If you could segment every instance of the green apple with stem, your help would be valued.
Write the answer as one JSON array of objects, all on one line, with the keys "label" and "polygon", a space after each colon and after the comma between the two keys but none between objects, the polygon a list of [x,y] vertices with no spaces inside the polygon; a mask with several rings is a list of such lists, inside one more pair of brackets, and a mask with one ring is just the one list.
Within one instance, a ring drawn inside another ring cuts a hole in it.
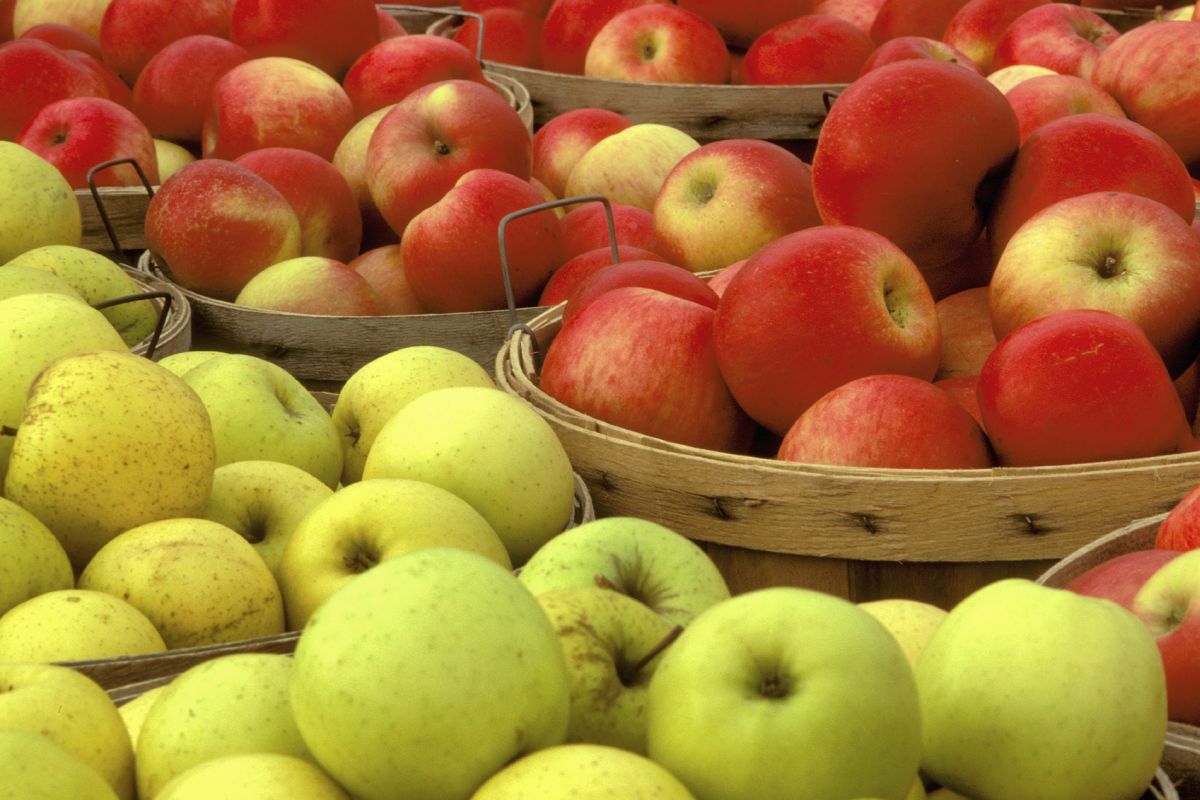
[{"label": "green apple with stem", "polygon": [[22,602],[46,592],[72,588],[75,582],[74,574],[67,554],[51,531],[35,517],[12,501],[0,497],[0,616]]},{"label": "green apple with stem", "polygon": [[125,657],[140,654],[165,652],[166,645],[152,622],[134,606],[117,596],[102,592],[77,589],[65,589],[43,593],[24,602],[0,616],[0,661],[21,662],[53,662]]},{"label": "green apple with stem", "polygon": [[0,731],[0,762],[6,766],[0,773],[0,797],[28,800],[117,800],[117,794],[96,770],[67,751],[50,738],[35,731],[13,729]]},{"label": "green apple with stem", "polygon": [[218,757],[196,765],[175,777],[154,797],[159,800],[350,800],[349,795],[321,769],[310,762],[293,756],[263,752],[247,752]]},{"label": "green apple with stem", "polygon": [[725,580],[711,559],[692,541],[657,523],[631,517],[610,517],[583,524],[559,534],[541,547],[525,565],[519,575],[521,582],[536,595],[558,587],[600,585],[630,596],[648,606],[673,624],[686,625],[702,611],[731,596]]},{"label": "green apple with stem", "polygon": [[0,300],[22,294],[39,293],[61,294],[85,302],[80,294],[68,283],[52,273],[30,267],[16,266],[8,266],[0,270]]},{"label": "green apple with stem", "polygon": [[542,750],[519,759],[495,774],[471,796],[471,800],[523,800],[527,798],[570,798],[577,800],[694,800],[692,793],[666,769],[643,756],[616,747],[594,744],[565,744]]}]

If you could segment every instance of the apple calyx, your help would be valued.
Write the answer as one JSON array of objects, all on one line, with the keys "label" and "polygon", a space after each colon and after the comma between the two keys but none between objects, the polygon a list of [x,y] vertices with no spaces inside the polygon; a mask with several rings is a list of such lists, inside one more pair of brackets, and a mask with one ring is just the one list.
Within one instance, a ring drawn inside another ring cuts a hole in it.
[{"label": "apple calyx", "polygon": [[1110,279],[1121,276],[1126,273],[1126,269],[1122,266],[1122,262],[1115,256],[1111,254],[1106,254],[1099,265],[1096,270],[1099,276],[1103,279]]},{"label": "apple calyx", "polygon": [[652,37],[648,36],[643,38],[637,43],[642,61],[647,63],[653,61],[657,54],[657,44]]},{"label": "apple calyx", "polygon": [[367,571],[378,564],[380,560],[378,553],[368,546],[361,546],[346,554],[344,560],[344,564],[348,572],[355,574],[359,574]]},{"label": "apple calyx", "polygon": [[636,684],[640,672],[680,636],[684,629],[682,625],[676,625],[668,632],[665,637],[639,659],[631,664],[621,663],[618,667],[618,675],[622,685],[628,687]]},{"label": "apple calyx", "polygon": [[440,156],[446,156],[451,154],[451,149],[448,144],[440,140],[435,140],[433,144],[433,150],[435,155]]},{"label": "apple calyx", "polygon": [[777,700],[787,697],[791,692],[791,682],[788,677],[777,672],[772,672],[762,677],[758,687],[758,691],[761,696],[769,700]]},{"label": "apple calyx", "polygon": [[894,289],[890,287],[885,287],[883,296],[883,300],[889,314],[895,323],[901,328],[906,328],[907,316],[905,312],[905,308],[896,302],[896,293]]}]

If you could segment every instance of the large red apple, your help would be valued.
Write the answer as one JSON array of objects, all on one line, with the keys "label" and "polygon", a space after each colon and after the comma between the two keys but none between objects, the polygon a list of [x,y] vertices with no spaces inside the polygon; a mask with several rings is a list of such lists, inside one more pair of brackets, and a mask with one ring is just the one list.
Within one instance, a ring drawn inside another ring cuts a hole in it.
[{"label": "large red apple", "polygon": [[1124,111],[1114,98],[1092,82],[1073,75],[1061,75],[1057,74],[1030,78],[1013,87],[1006,95],[1018,119],[1022,144],[1033,131],[1052,120],[1075,114],[1096,113],[1119,118],[1126,118]]},{"label": "large red apple", "polygon": [[544,20],[541,37],[540,48],[543,69],[553,72],[583,75],[588,49],[594,37],[608,21],[622,11],[649,3],[668,2],[668,0],[554,0]]},{"label": "large red apple", "polygon": [[155,137],[188,143],[199,143],[212,89],[217,80],[231,69],[251,59],[250,53],[243,48],[219,37],[200,35],[182,38],[168,45],[154,55],[141,71],[133,89],[133,107]]},{"label": "large red apple", "polygon": [[[540,65],[540,45],[542,25],[542,16],[522,9],[495,7],[478,12],[483,19],[483,35],[482,56],[483,60],[537,69]],[[469,17],[455,33],[453,39],[475,53],[479,40],[479,22]]]},{"label": "large red apple", "polygon": [[771,0],[767,2],[746,3],[741,0],[677,0],[680,7],[696,13],[711,21],[718,28],[729,43],[739,47],[747,47],[761,34],[781,23],[813,12],[814,0]]},{"label": "large red apple", "polygon": [[740,74],[741,83],[756,85],[775,85],[849,83],[856,78],[875,46],[871,39],[855,25],[839,17],[825,14],[809,14],[777,25],[756,38],[745,55]]},{"label": "large red apple", "polygon": [[627,128],[633,124],[628,118],[616,112],[600,108],[588,107],[573,110],[554,116],[538,129],[533,138],[533,154],[532,175],[543,183],[557,198],[565,197],[567,179],[574,166],[587,150],[602,139]]},{"label": "large red apple", "polygon": [[1120,34],[1111,24],[1087,9],[1067,3],[1056,2],[1039,5],[1020,15],[1007,28],[996,45],[991,66],[992,70],[1019,64],[1042,66],[1061,74],[1069,74],[1090,79],[1103,49],[1115,41]]},{"label": "large red apple", "polygon": [[997,342],[993,329],[987,287],[976,287],[952,294],[935,302],[942,338],[941,357],[936,375],[937,379],[965,376],[978,375]]},{"label": "large red apple", "polygon": [[703,280],[687,270],[677,266],[653,260],[634,260],[616,264],[598,271],[577,285],[567,298],[561,321],[565,327],[594,301],[605,293],[621,287],[635,286],[653,289],[685,299],[715,310],[719,299]]},{"label": "large red apple", "polygon": [[0,98],[0,140],[15,140],[19,132],[46,105],[65,98],[88,96],[105,96],[106,92],[101,82],[90,70],[74,62],[54,46],[35,39],[20,39],[0,44]]},{"label": "large red apple", "polygon": [[783,436],[805,409],[833,388],[856,378],[879,373],[905,374],[931,380],[939,362],[940,336],[933,299],[916,266],[892,243],[875,232],[848,226],[823,226],[789,234],[758,250],[726,287],[718,307],[714,335],[717,358],[731,391],[748,414],[767,428]]},{"label": "large red apple", "polygon": [[570,258],[554,271],[538,298],[537,305],[542,306],[555,305],[566,300],[578,285],[596,273],[617,263],[636,260],[645,261],[663,261],[662,257],[657,254],[639,247],[623,244],[618,246],[618,259],[614,263],[611,248],[607,245],[580,254]]},{"label": "large red apple", "polygon": [[369,0],[233,0],[230,37],[233,42],[244,47],[256,57],[279,56],[298,59],[314,65],[339,80],[358,57],[380,41],[379,23],[374,3]]},{"label": "large red apple", "polygon": [[728,82],[730,73],[729,52],[719,31],[703,17],[671,4],[649,4],[628,9],[612,17],[594,36],[585,59],[584,74],[590,77],[666,83],[722,84]]},{"label": "large red apple", "polygon": [[[158,184],[157,158],[152,137],[142,122],[126,108],[110,100],[96,97],[81,97],[60,100],[44,107],[18,134],[17,142],[57,167],[74,189],[88,188],[87,175],[91,168],[106,161],[123,158],[135,158],[150,184]],[[95,183],[99,186],[142,186],[141,180],[132,165],[122,165],[96,172]]]},{"label": "large red apple", "polygon": [[1026,11],[1050,0],[969,0],[954,13],[941,37],[943,41],[969,57],[987,74],[992,71],[991,63],[996,46],[1009,24]]},{"label": "large red apple", "polygon": [[473,51],[454,41],[441,37],[422,34],[384,40],[363,53],[348,70],[342,83],[353,104],[357,117],[361,118],[378,109],[398,102],[419,87],[446,80],[470,80],[489,86]]},{"label": "large red apple", "polygon": [[922,36],[935,39],[941,39],[949,22],[967,0],[884,0],[873,22],[870,33],[873,40],[878,44],[903,36]]},{"label": "large red apple", "polygon": [[192,35],[209,35],[224,38],[228,38],[230,23],[230,5],[228,0],[190,0],[184,4],[170,0],[112,0],[105,12],[101,23],[99,41],[104,60],[124,80],[132,86],[142,70],[152,57],[172,42]]}]

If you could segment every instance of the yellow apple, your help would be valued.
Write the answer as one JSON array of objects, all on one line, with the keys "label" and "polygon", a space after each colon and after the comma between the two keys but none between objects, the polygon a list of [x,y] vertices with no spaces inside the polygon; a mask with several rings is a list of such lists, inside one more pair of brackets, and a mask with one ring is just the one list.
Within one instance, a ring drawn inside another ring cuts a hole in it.
[{"label": "yellow apple", "polygon": [[169,684],[164,684],[150,689],[119,706],[118,710],[128,732],[135,754],[141,729],[148,714],[153,705]]},{"label": "yellow apple", "polygon": [[112,788],[96,770],[67,751],[50,738],[34,731],[22,730],[0,730],[0,763],[5,766],[0,772],[0,797],[29,800],[118,800]]},{"label": "yellow apple", "polygon": [[155,138],[154,143],[160,182],[165,181],[183,167],[195,160],[195,156],[185,148],[171,141]]},{"label": "yellow apple", "polygon": [[914,669],[920,653],[948,613],[944,610],[931,604],[908,599],[893,598],[859,603],[860,607],[881,622],[898,641],[910,664]]},{"label": "yellow apple", "polygon": [[74,586],[74,574],[66,553],[51,531],[31,514],[9,500],[0,497],[0,615],[28,599],[53,590],[68,589]]},{"label": "yellow apple", "polygon": [[255,752],[219,757],[197,765],[174,778],[155,796],[155,800],[349,800],[349,795],[321,769],[310,762],[291,756],[272,753]]},{"label": "yellow apple", "polygon": [[54,274],[41,270],[17,265],[0,268],[0,300],[22,294],[43,293],[60,294],[83,301],[82,296],[68,283]]},{"label": "yellow apple", "polygon": [[495,774],[472,795],[472,800],[522,800],[526,798],[571,798],[575,800],[605,800],[618,797],[622,800],[693,800],[693,796],[683,784],[663,767],[643,756],[615,747],[592,744],[565,744],[538,751],[517,760]]},{"label": "yellow apple", "polygon": [[[0,141],[0,196],[5,200],[0,206],[0,263],[4,263],[27,250],[47,244],[79,245],[82,237],[82,218],[78,202],[69,183],[57,168],[26,148],[13,142]],[[25,0],[27,4],[38,0]]]},{"label": "yellow apple", "polygon": [[79,589],[66,589],[41,594],[18,605],[0,617],[0,661],[51,662],[112,658],[166,651],[166,645],[151,621],[135,607],[119,597],[101,592]]}]

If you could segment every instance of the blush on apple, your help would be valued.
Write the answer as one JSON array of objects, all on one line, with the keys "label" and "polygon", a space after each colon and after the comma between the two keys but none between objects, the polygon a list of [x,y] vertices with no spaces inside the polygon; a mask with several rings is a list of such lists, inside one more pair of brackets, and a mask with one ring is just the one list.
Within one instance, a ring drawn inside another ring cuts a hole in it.
[{"label": "blush on apple", "polygon": [[671,4],[650,4],[627,9],[611,18],[595,35],[586,54],[584,72],[587,76],[608,79],[667,83],[722,84],[729,82],[729,52],[719,31],[703,17]]},{"label": "blush on apple", "polygon": [[154,136],[180,142],[199,143],[213,85],[229,70],[251,59],[248,51],[222,38],[204,35],[182,38],[166,46],[151,58],[141,71],[133,88],[133,108]]},{"label": "blush on apple", "polygon": [[533,138],[533,154],[532,175],[546,185],[555,197],[565,198],[567,179],[572,169],[585,152],[602,139],[627,128],[633,124],[627,117],[607,109],[588,107],[573,110],[554,116],[538,129]]},{"label": "blush on apple", "polygon": [[230,25],[230,40],[248,50],[256,58],[272,56],[293,58],[312,64],[337,80],[341,79],[351,64],[361,55],[380,41],[379,24],[375,4],[369,0],[234,0]]},{"label": "blush on apple", "polygon": [[[568,258],[562,265],[555,269],[542,291],[537,302],[539,306],[555,305],[566,300],[578,285],[600,270],[606,269],[614,265],[610,246],[606,245]],[[662,257],[655,253],[635,246],[618,244],[618,263],[637,260],[644,261],[663,261]]]},{"label": "blush on apple", "polygon": [[416,314],[425,313],[425,309],[410,287],[404,272],[401,248],[399,244],[392,244],[373,248],[362,253],[348,263],[349,267],[364,277],[378,296],[382,314],[391,315]]},{"label": "blush on apple", "polygon": [[982,71],[972,59],[944,42],[926,37],[914,36],[904,36],[888,40],[873,51],[862,66],[860,74],[864,74],[885,64],[910,59],[929,59],[956,64],[983,76]]},{"label": "blush on apple", "polygon": [[[88,171],[94,166],[113,159],[132,158],[137,161],[151,184],[158,184],[157,159],[152,137],[142,122],[129,110],[113,101],[97,97],[81,97],[60,100],[46,106],[18,133],[17,142],[54,165],[75,189],[86,189]],[[121,165],[95,173],[96,186],[141,186],[141,180],[132,165]]]},{"label": "blush on apple", "polygon": [[1034,130],[1055,119],[1075,114],[1096,113],[1119,118],[1126,118],[1124,111],[1114,98],[1091,81],[1072,75],[1056,74],[1031,78],[1014,87],[1005,94],[1017,115],[1022,145]]},{"label": "blush on apple", "polygon": [[992,59],[996,46],[1007,27],[1019,16],[1030,9],[1048,2],[1050,0],[969,0],[954,13],[940,39],[973,60],[985,74],[992,72]]},{"label": "blush on apple", "polygon": [[[482,56],[484,60],[536,69],[540,64],[540,44],[542,24],[542,16],[522,9],[495,7],[479,12],[483,19],[484,30]],[[474,18],[467,18],[454,35],[453,39],[474,53],[478,42],[479,24]]]},{"label": "blush on apple", "polygon": [[903,36],[921,36],[941,40],[950,21],[967,0],[884,0],[877,13],[870,32],[871,38],[878,44]]},{"label": "blush on apple", "polygon": [[567,297],[562,318],[564,327],[600,296],[617,288],[635,286],[653,289],[715,309],[718,303],[718,297],[705,282],[686,269],[666,263],[650,260],[634,260],[617,264],[601,270],[579,283]]},{"label": "blush on apple", "polygon": [[[564,257],[569,259],[595,249],[610,246],[610,236],[604,207],[598,203],[579,204],[563,216],[563,247]],[[617,243],[652,251],[657,250],[654,217],[650,211],[627,204],[614,202],[609,205],[612,213]]]},{"label": "blush on apple", "polygon": [[884,0],[817,0],[812,9],[812,13],[827,14],[840,17],[854,24],[869,36],[873,23]]},{"label": "blush on apple", "polygon": [[1103,49],[1114,42],[1120,34],[1111,24],[1087,9],[1067,3],[1055,2],[1035,6],[1012,21],[997,43],[992,60],[992,70],[1018,64],[1043,66],[1061,74],[1071,74],[1090,80]]},{"label": "blush on apple", "polygon": [[[19,39],[37,39],[45,42],[61,50],[75,50],[86,53],[98,59],[102,59],[102,55],[99,42],[95,39],[77,28],[58,23],[44,23],[34,26],[24,32]],[[0,42],[5,39],[0,36]]]},{"label": "blush on apple", "polygon": [[172,0],[112,0],[105,11],[100,27],[99,40],[103,60],[131,87],[142,70],[152,57],[172,42],[192,35],[209,35],[222,38],[228,38],[230,21],[230,5],[228,0],[190,0],[186,3],[177,3]]},{"label": "blush on apple", "polygon": [[987,287],[976,287],[952,294],[937,301],[935,305],[942,337],[941,358],[936,375],[937,379],[977,375],[996,344],[996,337],[993,330]]},{"label": "blush on apple", "polygon": [[983,426],[982,414],[979,407],[978,394],[979,375],[961,375],[935,380],[933,385],[940,389],[952,398],[975,419],[981,430]]},{"label": "blush on apple", "polygon": [[363,53],[348,70],[342,84],[353,105],[357,117],[361,118],[378,109],[398,102],[420,87],[446,80],[470,80],[490,87],[473,52],[457,42],[438,36],[419,34],[384,40]]},{"label": "blush on apple", "polygon": [[839,17],[825,14],[810,14],[783,22],[757,37],[747,52],[741,68],[741,83],[753,85],[774,85],[848,83],[856,79],[875,46],[871,39],[853,24]]}]

